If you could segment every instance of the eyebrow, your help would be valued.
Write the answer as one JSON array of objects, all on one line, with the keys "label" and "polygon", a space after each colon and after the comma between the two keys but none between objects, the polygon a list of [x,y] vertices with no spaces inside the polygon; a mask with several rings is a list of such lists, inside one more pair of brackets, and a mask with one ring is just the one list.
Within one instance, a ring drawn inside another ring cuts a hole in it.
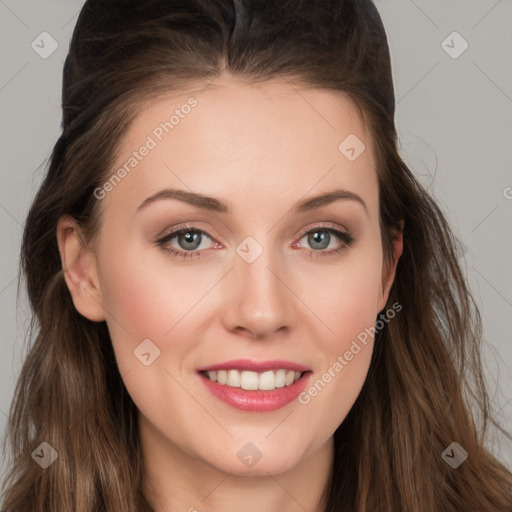
[{"label": "eyebrow", "polygon": [[[230,206],[221,200],[205,195],[174,188],[166,188],[145,199],[137,209],[138,211],[159,200],[170,199],[178,200],[184,202],[201,209],[214,212],[232,214]],[[350,191],[341,189],[332,191],[298,201],[292,208],[292,212],[297,213],[303,213],[314,210],[332,203],[338,200],[348,200],[358,202],[364,209],[368,216],[368,211],[367,206],[363,199],[358,195]]]}]

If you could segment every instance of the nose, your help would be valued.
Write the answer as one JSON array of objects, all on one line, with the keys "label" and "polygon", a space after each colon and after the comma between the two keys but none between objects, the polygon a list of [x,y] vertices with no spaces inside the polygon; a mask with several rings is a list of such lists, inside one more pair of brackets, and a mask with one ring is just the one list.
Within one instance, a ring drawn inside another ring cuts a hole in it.
[{"label": "nose", "polygon": [[275,332],[291,330],[297,320],[297,311],[294,311],[294,296],[287,282],[287,277],[289,273],[285,271],[283,264],[272,257],[270,249],[264,249],[261,255],[254,261],[249,263],[236,254],[234,258],[234,266],[224,284],[224,294],[222,319],[226,329],[252,338],[263,339],[271,337]]}]

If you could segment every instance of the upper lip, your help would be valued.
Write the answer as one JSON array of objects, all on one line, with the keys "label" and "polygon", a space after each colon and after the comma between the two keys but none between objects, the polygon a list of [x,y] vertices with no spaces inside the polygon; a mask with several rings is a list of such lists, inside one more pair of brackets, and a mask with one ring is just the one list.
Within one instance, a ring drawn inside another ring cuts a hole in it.
[{"label": "upper lip", "polygon": [[310,371],[310,369],[297,363],[283,360],[261,361],[256,361],[245,359],[239,359],[225,362],[198,369],[198,371],[211,371],[235,369],[252,371],[257,372],[262,372],[266,370],[281,369],[292,370],[302,372]]}]

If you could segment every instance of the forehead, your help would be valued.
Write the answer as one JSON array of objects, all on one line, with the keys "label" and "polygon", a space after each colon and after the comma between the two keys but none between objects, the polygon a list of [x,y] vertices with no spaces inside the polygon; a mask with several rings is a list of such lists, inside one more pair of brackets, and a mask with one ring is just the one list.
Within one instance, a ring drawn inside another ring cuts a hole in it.
[{"label": "forehead", "polygon": [[[172,93],[146,103],[137,116],[119,146],[118,157],[110,175],[124,165],[127,176],[106,197],[107,204],[121,197],[136,207],[148,196],[165,187],[178,187],[224,199],[236,210],[237,196],[242,204],[270,195],[283,199],[288,195],[294,200],[309,193],[323,192],[331,188],[346,188],[366,197],[370,204],[376,197],[377,181],[372,141],[351,99],[344,94],[328,90],[300,87],[283,79],[259,84],[252,84],[230,79],[218,79],[205,87],[177,94]],[[151,149],[140,154],[144,145]]]}]

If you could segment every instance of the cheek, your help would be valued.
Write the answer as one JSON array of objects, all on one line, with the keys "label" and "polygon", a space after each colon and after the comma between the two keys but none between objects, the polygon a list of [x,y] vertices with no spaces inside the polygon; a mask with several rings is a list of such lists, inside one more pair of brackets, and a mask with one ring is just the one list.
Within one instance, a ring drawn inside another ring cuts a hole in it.
[{"label": "cheek", "polygon": [[346,265],[340,265],[327,274],[310,276],[307,282],[307,304],[323,322],[312,336],[316,339],[318,352],[322,354],[321,363],[314,378],[298,402],[311,409],[310,416],[316,418],[311,424],[311,428],[322,430],[326,435],[332,433],[345,418],[359,394],[366,378],[371,359],[373,347],[373,334],[378,312],[376,299],[380,287],[381,267],[379,250],[360,252],[345,261]]},{"label": "cheek", "polygon": [[[156,412],[166,412],[165,417],[169,417],[169,409],[184,410],[187,406],[186,397],[169,374],[180,375],[178,369],[186,359],[190,346],[190,326],[191,310],[208,287],[190,286],[191,279],[198,278],[197,273],[185,272],[162,265],[162,260],[150,262],[148,257],[143,258],[135,253],[131,257],[127,251],[122,260],[106,262],[102,269],[105,307],[109,313],[108,327],[119,369],[127,389],[140,411],[148,417],[154,416]],[[150,353],[150,364],[146,367],[143,361],[135,356]]]},{"label": "cheek", "polygon": [[197,274],[170,267],[165,264],[165,256],[148,257],[141,252],[127,248],[120,258],[107,257],[102,260],[100,279],[104,304],[107,313],[107,321],[113,344],[117,355],[122,358],[125,351],[129,356],[144,339],[150,339],[162,350],[163,343],[175,336],[186,322],[180,322],[192,309],[205,291],[201,286],[190,285],[198,280]]},{"label": "cheek", "polygon": [[378,313],[377,308],[377,300],[381,279],[381,263],[379,259],[379,251],[369,252],[354,253],[347,257],[343,263],[302,273],[308,278],[302,280],[300,296],[304,297],[304,301],[315,315],[325,326],[324,330],[323,343],[329,353],[344,347],[348,341],[355,337],[366,328],[374,325]]}]

